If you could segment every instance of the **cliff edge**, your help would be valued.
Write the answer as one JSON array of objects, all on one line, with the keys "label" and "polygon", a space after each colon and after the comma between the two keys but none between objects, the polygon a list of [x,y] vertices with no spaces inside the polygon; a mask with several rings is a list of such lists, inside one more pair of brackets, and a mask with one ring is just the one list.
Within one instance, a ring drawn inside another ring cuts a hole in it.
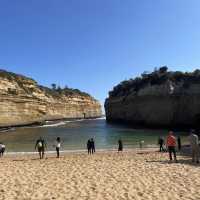
[{"label": "cliff edge", "polygon": [[188,127],[200,127],[200,69],[190,73],[185,73],[177,71],[175,72],[169,72],[165,66],[151,73],[144,73],[139,77],[122,82],[113,88],[105,102],[105,106],[106,118],[108,122],[120,122],[149,127],[181,127],[179,128]]},{"label": "cliff edge", "polygon": [[100,103],[88,94],[80,91],[76,89],[72,89],[66,88],[65,89],[57,88],[52,89],[42,86],[38,85],[37,82],[30,78],[3,70],[0,70],[0,126],[6,126],[26,124],[30,124],[47,120],[50,120],[66,118],[94,118],[99,117],[102,115]]}]

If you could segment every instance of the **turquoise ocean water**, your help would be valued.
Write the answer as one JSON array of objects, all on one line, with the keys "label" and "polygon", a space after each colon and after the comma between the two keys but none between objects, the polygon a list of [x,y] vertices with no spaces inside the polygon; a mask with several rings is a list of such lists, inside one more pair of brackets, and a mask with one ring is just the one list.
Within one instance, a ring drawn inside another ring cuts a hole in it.
[{"label": "turquoise ocean water", "polygon": [[[124,144],[124,148],[134,148],[139,147],[139,141],[144,140],[144,147],[157,147],[157,141],[159,136],[166,137],[168,130],[137,129],[120,125],[107,124],[105,118],[99,118],[101,119],[82,120],[66,121],[54,122],[54,124],[46,125],[39,127],[33,127],[17,128],[11,131],[0,133],[0,141],[6,143],[6,148],[8,152],[33,152],[34,150],[35,141],[41,136],[46,140],[48,149],[46,150],[50,151],[54,150],[53,145],[57,136],[61,137],[62,143],[62,150],[82,150],[86,148],[86,143],[89,138],[94,138],[96,145],[96,149],[117,149],[117,142],[120,137]],[[182,138],[183,142],[186,142],[186,133],[182,132],[179,132]]]}]

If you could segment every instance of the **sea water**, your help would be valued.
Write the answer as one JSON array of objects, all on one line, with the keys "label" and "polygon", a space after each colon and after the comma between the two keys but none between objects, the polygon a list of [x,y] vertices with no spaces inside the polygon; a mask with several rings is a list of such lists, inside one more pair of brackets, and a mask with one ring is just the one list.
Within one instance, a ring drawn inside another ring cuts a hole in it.
[{"label": "sea water", "polygon": [[[98,119],[93,119],[65,121],[54,122],[53,124],[48,124],[43,126],[35,127],[29,127],[17,128],[11,131],[0,133],[0,142],[6,143],[6,148],[7,152],[34,152],[35,144],[36,140],[40,137],[44,138],[47,144],[47,151],[54,151],[54,144],[57,137],[60,137],[62,142],[61,144],[62,148],[61,149],[65,151],[75,151],[87,149],[86,148],[87,139],[94,138],[97,150],[108,149],[117,149],[118,140],[121,139],[123,142],[125,148],[135,148],[139,147],[139,142],[144,140],[143,147],[157,147],[158,137],[162,136],[162,137],[166,138],[167,130],[140,129],[136,129],[132,127],[128,127],[123,125],[111,124],[107,124],[105,118],[100,118]],[[187,143],[187,138],[186,133],[182,132],[176,133],[181,135],[182,141]]]}]

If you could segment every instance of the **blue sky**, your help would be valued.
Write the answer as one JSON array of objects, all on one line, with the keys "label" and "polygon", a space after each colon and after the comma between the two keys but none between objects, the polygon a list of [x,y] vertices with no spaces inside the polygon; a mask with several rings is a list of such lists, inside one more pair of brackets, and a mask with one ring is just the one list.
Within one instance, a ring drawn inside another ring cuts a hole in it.
[{"label": "blue sky", "polygon": [[19,73],[32,77],[40,84],[48,86],[53,82],[62,86],[66,85],[88,92],[103,103],[109,90],[115,85],[125,79],[129,79],[138,75],[145,71],[151,71],[156,67],[164,65],[168,65],[171,70],[177,70],[190,71],[200,66],[200,11],[200,0],[84,0],[0,0],[0,68]]}]

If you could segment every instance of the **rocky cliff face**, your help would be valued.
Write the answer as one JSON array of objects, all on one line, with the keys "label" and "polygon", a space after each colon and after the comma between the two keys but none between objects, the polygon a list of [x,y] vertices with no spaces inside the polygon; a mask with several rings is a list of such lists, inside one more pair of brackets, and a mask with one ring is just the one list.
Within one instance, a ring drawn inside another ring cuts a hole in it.
[{"label": "rocky cliff face", "polygon": [[101,116],[101,107],[99,102],[89,95],[78,90],[69,89],[57,90],[55,91],[45,87],[39,85],[32,79],[19,75],[1,70],[0,73],[0,126],[5,126],[23,124],[30,124],[36,122],[41,122],[45,120],[59,119],[64,118],[93,118]]},{"label": "rocky cliff face", "polygon": [[116,87],[114,89],[110,94],[109,98],[106,100],[105,105],[106,117],[109,122],[125,122],[130,123],[133,125],[139,125],[155,127],[200,127],[200,78],[199,73],[197,76],[197,71],[190,74],[183,74],[178,77],[174,72],[167,72],[161,73],[160,71],[147,75],[142,78],[128,81],[122,83]]}]

